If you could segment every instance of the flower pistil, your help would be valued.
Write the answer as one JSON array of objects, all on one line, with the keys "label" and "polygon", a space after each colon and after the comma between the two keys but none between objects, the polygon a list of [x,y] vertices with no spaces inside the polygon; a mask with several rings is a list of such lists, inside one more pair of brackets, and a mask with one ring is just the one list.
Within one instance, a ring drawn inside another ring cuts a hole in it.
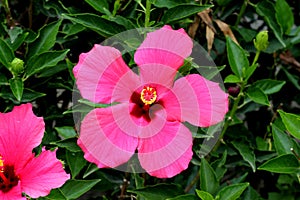
[{"label": "flower pistil", "polygon": [[145,105],[149,105],[153,104],[156,100],[157,98],[157,94],[156,89],[150,86],[146,86],[141,92],[141,96],[140,97],[142,101]]},{"label": "flower pistil", "polygon": [[15,173],[14,167],[9,165],[4,165],[4,161],[2,156],[0,154],[0,190],[5,193],[11,190],[14,186],[18,185],[19,178]]}]

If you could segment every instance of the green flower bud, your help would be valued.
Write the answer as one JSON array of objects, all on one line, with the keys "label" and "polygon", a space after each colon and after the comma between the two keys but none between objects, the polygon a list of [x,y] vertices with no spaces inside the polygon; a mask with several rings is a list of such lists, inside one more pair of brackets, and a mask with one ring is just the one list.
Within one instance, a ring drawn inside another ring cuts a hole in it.
[{"label": "green flower bud", "polygon": [[17,76],[24,71],[24,61],[18,58],[14,58],[12,62],[10,64],[10,69],[11,73],[15,76]]},{"label": "green flower bud", "polygon": [[269,44],[268,39],[268,31],[263,31],[259,32],[256,36],[256,39],[254,39],[254,45],[255,47],[258,51],[262,51],[266,50]]}]

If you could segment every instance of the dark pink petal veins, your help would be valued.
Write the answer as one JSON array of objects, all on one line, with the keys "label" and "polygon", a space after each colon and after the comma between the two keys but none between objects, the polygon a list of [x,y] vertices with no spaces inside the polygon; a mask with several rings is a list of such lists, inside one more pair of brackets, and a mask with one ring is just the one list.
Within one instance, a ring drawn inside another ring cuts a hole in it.
[{"label": "dark pink petal veins", "polygon": [[42,117],[35,116],[32,110],[32,105],[28,103],[19,106],[15,106],[11,112],[7,113],[0,113],[0,153],[4,160],[6,165],[13,165],[15,170],[17,171],[21,168],[27,163],[29,158],[31,157],[33,148],[37,147],[41,143],[43,135],[44,135],[45,125]]},{"label": "dark pink petal veins", "polygon": [[[96,109],[87,114],[82,122],[81,126],[80,135],[78,141],[78,145],[81,147],[85,154],[84,156],[87,160],[96,164],[101,168],[104,167],[109,167],[113,168],[118,166],[128,161],[134,153],[138,143],[138,138],[133,135],[136,134],[136,130],[137,126],[130,126],[128,119],[130,119],[129,112],[129,108],[128,104],[119,104],[114,106],[106,108]],[[124,109],[127,114],[124,114]]]},{"label": "dark pink petal veins", "polygon": [[87,53],[81,54],[79,60],[78,64],[74,67],[73,71],[76,81],[78,87],[83,97],[91,101],[98,103],[107,103],[128,101],[132,93],[137,86],[139,82],[138,76],[131,71],[128,67],[123,60],[121,53],[116,49],[112,47],[97,45],[95,45],[92,50]]},{"label": "dark pink petal veins", "polygon": [[148,33],[146,38],[137,50],[134,56],[134,59],[138,66],[142,66],[145,64],[159,64],[169,66],[177,70],[183,63],[185,58],[186,58],[191,54],[193,43],[189,36],[185,32],[183,29],[173,30],[170,26],[166,25],[160,29],[150,33]]},{"label": "dark pink petal veins", "polygon": [[71,176],[65,172],[62,164],[56,157],[56,151],[50,152],[52,151],[47,151],[43,149],[42,153],[38,157],[33,157],[28,163],[19,173],[22,189],[22,191],[29,195],[29,196],[33,198],[37,198],[41,196],[45,196],[49,194],[51,189],[57,188],[62,186]]},{"label": "dark pink petal veins", "polygon": [[138,149],[138,155],[141,165],[150,175],[155,176],[161,178],[165,178],[172,177],[178,174],[187,168],[190,161],[192,157],[192,136],[190,132],[184,125],[179,122],[171,122],[167,121],[163,127],[157,133],[157,134],[147,138],[140,138]]}]

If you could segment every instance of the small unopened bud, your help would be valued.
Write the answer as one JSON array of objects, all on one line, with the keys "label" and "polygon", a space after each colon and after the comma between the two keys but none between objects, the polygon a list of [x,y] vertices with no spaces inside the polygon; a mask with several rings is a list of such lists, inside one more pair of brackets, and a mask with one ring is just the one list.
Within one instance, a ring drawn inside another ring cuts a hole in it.
[{"label": "small unopened bud", "polygon": [[254,39],[254,45],[255,47],[258,51],[262,51],[266,50],[269,44],[268,39],[268,31],[263,31],[259,32],[256,36],[256,39]]},{"label": "small unopened bud", "polygon": [[11,73],[15,76],[17,76],[24,71],[24,61],[18,58],[14,58],[12,62],[10,64],[10,69]]},{"label": "small unopened bud", "polygon": [[228,92],[231,96],[236,97],[237,97],[240,91],[240,87],[238,86],[233,86],[228,88]]}]

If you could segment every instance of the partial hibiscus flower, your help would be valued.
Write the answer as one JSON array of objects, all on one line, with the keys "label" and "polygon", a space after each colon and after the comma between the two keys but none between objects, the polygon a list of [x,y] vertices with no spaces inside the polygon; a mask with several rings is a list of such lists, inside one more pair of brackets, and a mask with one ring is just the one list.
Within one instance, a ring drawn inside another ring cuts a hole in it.
[{"label": "partial hibiscus flower", "polygon": [[100,168],[108,167],[114,168],[127,162],[137,150],[140,164],[149,174],[160,178],[173,177],[187,168],[192,156],[192,135],[190,131],[182,122],[188,122],[194,126],[207,127],[222,121],[228,109],[228,95],[220,88],[219,84],[208,80],[197,74],[193,74],[174,80],[178,69],[183,65],[184,61],[192,52],[193,43],[183,29],[175,30],[167,25],[162,28],[147,34],[145,39],[135,53],[134,60],[138,67],[139,74],[134,73],[125,63],[119,50],[108,46],[95,45],[91,51],[81,54],[78,63],[73,70],[77,85],[83,97],[93,102],[109,104],[119,103],[106,108],[97,108],[88,113],[82,121],[78,143],[84,152],[87,160],[96,164]]},{"label": "partial hibiscus flower", "polygon": [[56,157],[56,152],[43,149],[41,153],[36,157],[32,150],[41,143],[45,128],[44,119],[40,117],[36,117],[32,111],[32,104],[24,104],[19,106],[15,106],[11,112],[7,113],[0,113],[0,200],[26,200],[26,196],[22,196],[22,192],[31,197],[36,198],[48,195],[51,189],[61,187],[70,177],[64,170],[61,162]]}]

